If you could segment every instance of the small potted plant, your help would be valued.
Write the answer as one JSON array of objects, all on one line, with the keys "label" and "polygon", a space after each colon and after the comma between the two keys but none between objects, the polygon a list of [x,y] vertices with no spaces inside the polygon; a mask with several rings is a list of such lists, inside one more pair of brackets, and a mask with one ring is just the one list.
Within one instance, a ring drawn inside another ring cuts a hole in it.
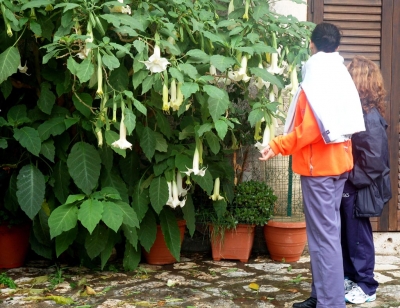
[{"label": "small potted plant", "polygon": [[[271,217],[274,205],[277,198],[272,189],[264,182],[251,180],[238,184],[235,189],[233,202],[227,205],[225,212],[221,213],[221,205],[214,201],[214,206],[217,210],[210,225],[212,253],[214,260],[227,259],[237,259],[243,262],[248,262],[253,244],[254,238],[254,229],[256,225],[264,226]],[[220,203],[225,200],[219,200]]]}]

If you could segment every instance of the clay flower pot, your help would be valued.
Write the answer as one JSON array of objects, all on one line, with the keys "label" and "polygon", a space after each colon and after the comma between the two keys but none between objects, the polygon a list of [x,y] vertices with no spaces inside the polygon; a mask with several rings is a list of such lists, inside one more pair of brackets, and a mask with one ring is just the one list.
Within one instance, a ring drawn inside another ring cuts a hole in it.
[{"label": "clay flower pot", "polygon": [[264,227],[264,234],[267,246],[271,259],[282,262],[294,262],[299,260],[307,241],[306,230],[306,225],[304,221],[299,222],[283,221],[278,221],[270,220]]},{"label": "clay flower pot", "polygon": [[15,268],[20,267],[24,265],[25,258],[29,248],[30,224],[26,224],[22,225],[15,225],[11,226],[5,225],[0,225],[0,268]]},{"label": "clay flower pot", "polygon": [[213,234],[213,226],[210,224],[211,240],[212,254],[213,260],[218,261],[222,259],[231,259],[238,260],[242,262],[247,262],[250,256],[250,255],[254,240],[254,225],[238,224],[235,229],[229,229],[223,230],[224,234]]}]

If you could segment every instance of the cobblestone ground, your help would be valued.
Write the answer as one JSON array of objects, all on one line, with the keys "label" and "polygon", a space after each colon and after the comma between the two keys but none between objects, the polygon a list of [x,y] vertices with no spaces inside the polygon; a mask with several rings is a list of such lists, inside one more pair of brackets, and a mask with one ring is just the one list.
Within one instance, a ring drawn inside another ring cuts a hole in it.
[{"label": "cobblestone ground", "polygon": [[[208,254],[187,254],[177,264],[162,266],[151,266],[143,263],[135,272],[123,272],[117,263],[112,264],[106,271],[98,271],[80,267],[54,266],[43,261],[29,262],[26,267],[7,270],[7,275],[16,281],[17,289],[0,288],[0,307],[42,308],[51,307],[78,307],[82,308],[97,307],[101,308],[116,307],[128,308],[139,307],[184,307],[188,308],[223,307],[291,307],[293,303],[309,298],[311,278],[309,256],[303,256],[298,262],[289,264],[271,261],[268,257],[253,257],[246,263],[231,261],[212,261]],[[376,302],[360,305],[347,305],[347,307],[400,307],[400,257],[394,256],[376,255],[376,278],[380,283]]]}]

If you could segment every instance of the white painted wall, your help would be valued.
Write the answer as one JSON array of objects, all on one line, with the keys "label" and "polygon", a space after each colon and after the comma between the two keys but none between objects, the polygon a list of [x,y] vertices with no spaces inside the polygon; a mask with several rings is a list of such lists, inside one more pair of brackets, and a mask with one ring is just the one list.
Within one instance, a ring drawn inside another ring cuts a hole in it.
[{"label": "white painted wall", "polygon": [[271,7],[278,13],[285,15],[292,15],[296,17],[299,21],[306,21],[307,17],[307,5],[305,4],[298,4],[290,0],[272,0],[271,3]]}]

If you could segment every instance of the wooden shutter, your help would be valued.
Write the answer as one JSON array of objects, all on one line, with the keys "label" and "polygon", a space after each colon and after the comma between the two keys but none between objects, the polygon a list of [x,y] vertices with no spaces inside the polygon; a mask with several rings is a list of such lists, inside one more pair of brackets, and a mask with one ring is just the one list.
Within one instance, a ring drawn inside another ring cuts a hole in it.
[{"label": "wooden shutter", "polygon": [[342,39],[339,51],[347,64],[356,55],[362,55],[372,60],[380,66],[385,83],[388,104],[385,118],[389,125],[388,131],[392,189],[393,196],[380,219],[371,219],[375,231],[400,231],[400,204],[399,200],[400,188],[399,147],[400,137],[399,133],[400,77],[400,61],[396,60],[400,53],[400,0],[308,0],[308,20],[316,23],[329,22],[338,26],[342,33]]}]

